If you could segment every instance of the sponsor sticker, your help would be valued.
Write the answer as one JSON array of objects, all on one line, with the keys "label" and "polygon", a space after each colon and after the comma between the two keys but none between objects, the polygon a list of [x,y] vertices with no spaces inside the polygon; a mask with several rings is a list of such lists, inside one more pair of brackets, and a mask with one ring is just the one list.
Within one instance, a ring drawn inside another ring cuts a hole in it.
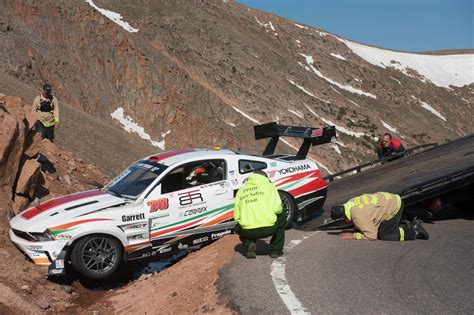
[{"label": "sponsor sticker", "polygon": [[201,243],[206,242],[209,240],[209,237],[207,236],[199,238],[193,240],[193,244],[197,244]]},{"label": "sponsor sticker", "polygon": [[152,213],[161,210],[165,210],[169,208],[169,203],[168,198],[162,198],[155,200],[151,200],[147,201],[147,206],[149,206],[150,207],[149,212]]},{"label": "sponsor sticker", "polygon": [[157,251],[162,254],[170,252],[172,248],[170,247],[166,247],[164,248],[163,248],[159,250]]},{"label": "sponsor sticker", "polygon": [[291,166],[286,168],[277,170],[277,172],[281,175],[289,174],[306,170],[310,170],[311,168],[312,167],[308,164],[304,164],[304,165]]},{"label": "sponsor sticker", "polygon": [[138,213],[140,214],[123,215],[122,218],[122,222],[127,222],[139,220],[144,220],[145,218],[145,214],[143,213]]},{"label": "sponsor sticker", "polygon": [[235,173],[234,169],[233,171],[232,169],[230,172],[229,170],[229,175],[232,175],[232,177]]},{"label": "sponsor sticker", "polygon": [[60,274],[64,271],[61,269],[52,269],[48,271],[52,274]]},{"label": "sponsor sticker", "polygon": [[179,249],[188,249],[189,248],[187,244],[185,244],[179,243],[178,246]]},{"label": "sponsor sticker", "polygon": [[30,250],[36,251],[44,249],[43,248],[43,246],[41,245],[27,245],[27,248]]},{"label": "sponsor sticker", "polygon": [[185,206],[193,204],[199,202],[204,202],[204,200],[201,193],[200,194],[199,190],[192,190],[194,191],[190,191],[182,193],[178,193],[179,198],[179,202],[181,206]]},{"label": "sponsor sticker", "polygon": [[55,260],[55,268],[62,269],[64,268],[64,259],[59,259]]},{"label": "sponsor sticker", "polygon": [[275,176],[276,170],[267,170],[266,173],[268,174],[269,178],[271,178]]},{"label": "sponsor sticker", "polygon": [[270,165],[270,167],[274,167],[278,164],[275,162],[271,162]]},{"label": "sponsor sticker", "polygon": [[202,213],[207,211],[208,207],[206,205],[205,207],[201,207],[193,209],[190,209],[183,212],[183,216],[189,216]]},{"label": "sponsor sticker", "polygon": [[72,235],[68,234],[59,234],[54,237],[57,240],[70,240],[72,237]]},{"label": "sponsor sticker", "polygon": [[212,233],[211,236],[211,240],[219,239],[220,238],[226,235],[231,234],[231,230],[227,230],[220,232],[216,233]]}]

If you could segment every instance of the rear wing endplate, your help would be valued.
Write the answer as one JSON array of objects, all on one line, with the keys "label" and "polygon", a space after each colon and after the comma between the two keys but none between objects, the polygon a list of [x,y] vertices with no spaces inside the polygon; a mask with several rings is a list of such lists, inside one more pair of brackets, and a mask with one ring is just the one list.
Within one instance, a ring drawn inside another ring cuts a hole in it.
[{"label": "rear wing endplate", "polygon": [[309,151],[309,147],[313,146],[328,143],[336,140],[336,130],[335,126],[326,127],[322,128],[300,127],[283,125],[274,122],[255,126],[254,127],[255,139],[257,140],[267,138],[271,138],[264,151],[263,156],[273,155],[280,137],[290,137],[303,139],[303,143],[297,153],[296,158],[299,159],[305,159]]}]

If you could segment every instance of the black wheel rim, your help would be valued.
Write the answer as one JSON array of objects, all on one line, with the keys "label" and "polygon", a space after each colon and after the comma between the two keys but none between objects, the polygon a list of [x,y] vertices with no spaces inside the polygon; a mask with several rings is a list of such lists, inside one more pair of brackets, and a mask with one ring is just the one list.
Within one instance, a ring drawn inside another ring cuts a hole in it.
[{"label": "black wheel rim", "polygon": [[90,271],[96,273],[104,273],[111,269],[115,263],[116,259],[116,250],[114,245],[111,240],[105,237],[97,237],[89,240],[84,246],[82,254],[82,258],[84,263],[85,268]]},{"label": "black wheel rim", "polygon": [[281,198],[283,211],[286,211],[286,222],[287,220],[287,223],[291,216],[291,207],[290,202],[286,196],[285,195],[281,195]]}]

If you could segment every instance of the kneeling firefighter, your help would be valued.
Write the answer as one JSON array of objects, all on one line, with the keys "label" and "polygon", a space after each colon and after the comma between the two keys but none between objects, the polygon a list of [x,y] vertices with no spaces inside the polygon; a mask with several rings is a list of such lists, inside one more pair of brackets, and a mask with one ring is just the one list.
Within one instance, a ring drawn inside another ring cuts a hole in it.
[{"label": "kneeling firefighter", "polygon": [[348,224],[351,220],[354,225],[359,231],[355,233],[343,233],[338,236],[343,239],[372,240],[382,240],[399,241],[421,239],[430,239],[427,231],[423,228],[421,220],[408,221],[400,223],[403,211],[403,202],[399,195],[383,192],[378,192],[374,194],[365,194],[352,198],[344,204],[332,207],[331,212],[331,218],[334,220],[344,218]]}]

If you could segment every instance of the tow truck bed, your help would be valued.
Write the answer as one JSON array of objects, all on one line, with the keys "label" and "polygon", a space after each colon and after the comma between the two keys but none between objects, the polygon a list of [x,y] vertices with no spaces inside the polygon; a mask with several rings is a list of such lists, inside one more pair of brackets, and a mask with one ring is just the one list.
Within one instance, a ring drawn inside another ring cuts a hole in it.
[{"label": "tow truck bed", "polygon": [[313,230],[324,222],[329,216],[329,209],[334,205],[343,203],[349,199],[360,194],[381,191],[385,191],[400,194],[406,205],[411,205],[429,198],[449,192],[474,183],[474,134],[424,151],[416,155],[400,159],[368,169],[360,173],[331,182],[328,187],[328,196],[324,207],[325,211],[315,218],[296,227],[302,230]]}]

